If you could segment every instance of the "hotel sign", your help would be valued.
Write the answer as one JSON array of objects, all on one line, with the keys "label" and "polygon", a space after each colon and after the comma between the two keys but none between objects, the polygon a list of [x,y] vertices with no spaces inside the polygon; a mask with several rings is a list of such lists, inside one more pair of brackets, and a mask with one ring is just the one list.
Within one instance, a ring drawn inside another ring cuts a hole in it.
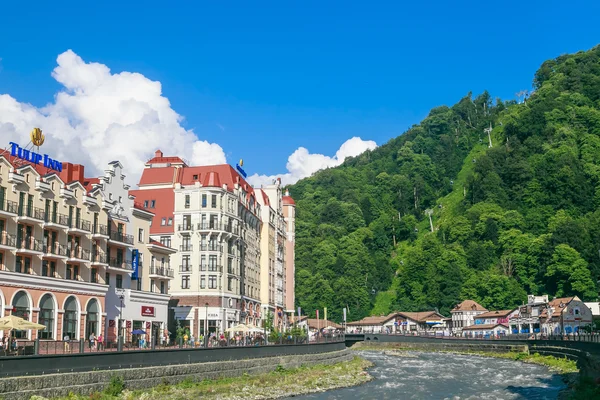
[{"label": "hotel sign", "polygon": [[142,306],[141,309],[141,315],[143,316],[154,317],[155,315],[155,307],[151,306]]},{"label": "hotel sign", "polygon": [[40,165],[40,164],[47,168],[54,170],[58,172],[62,172],[62,162],[53,159],[46,154],[39,154],[33,151],[22,148],[19,144],[12,142],[8,143],[11,147],[11,156],[21,159],[34,164]]}]

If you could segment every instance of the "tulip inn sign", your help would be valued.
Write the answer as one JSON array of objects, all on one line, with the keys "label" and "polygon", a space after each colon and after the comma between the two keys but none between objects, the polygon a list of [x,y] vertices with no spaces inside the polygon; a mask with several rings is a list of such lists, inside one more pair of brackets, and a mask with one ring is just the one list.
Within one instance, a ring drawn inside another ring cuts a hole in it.
[{"label": "tulip inn sign", "polygon": [[31,150],[28,150],[21,147],[16,143],[10,141],[11,151],[11,156],[16,157],[31,163],[40,165],[41,164],[45,167],[54,170],[58,172],[62,172],[62,162],[55,160],[51,158],[46,154],[39,154]]}]

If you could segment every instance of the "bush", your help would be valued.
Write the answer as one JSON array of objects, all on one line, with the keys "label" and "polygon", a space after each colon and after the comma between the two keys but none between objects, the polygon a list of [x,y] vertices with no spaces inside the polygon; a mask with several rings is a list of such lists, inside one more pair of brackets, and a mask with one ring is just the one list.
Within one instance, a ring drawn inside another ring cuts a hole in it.
[{"label": "bush", "polygon": [[124,381],[122,377],[123,376],[113,375],[110,380],[109,384],[105,390],[104,393],[111,396],[116,396],[120,395],[123,391],[125,387],[124,382]]}]

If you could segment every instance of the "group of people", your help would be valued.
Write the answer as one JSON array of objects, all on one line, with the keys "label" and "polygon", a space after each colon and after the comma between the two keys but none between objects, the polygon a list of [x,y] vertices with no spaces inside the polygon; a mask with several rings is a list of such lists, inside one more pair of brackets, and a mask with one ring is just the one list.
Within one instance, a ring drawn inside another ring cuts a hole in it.
[{"label": "group of people", "polygon": [[9,337],[5,335],[0,342],[0,352],[5,353],[3,352],[10,351],[17,351],[18,347],[18,342],[16,338],[10,337]]},{"label": "group of people", "polygon": [[263,338],[263,334],[249,334],[243,335],[239,333],[227,338],[224,333],[218,334],[212,331],[208,337],[207,343],[205,342],[206,338],[202,333],[197,338],[192,334],[185,333],[183,336],[183,343],[184,347],[203,347],[205,346],[211,347],[240,346],[248,346],[258,344],[262,342]]},{"label": "group of people", "polygon": [[95,333],[91,333],[89,337],[89,347],[90,351],[100,351],[104,350],[104,338],[102,334],[101,334],[96,337]]}]

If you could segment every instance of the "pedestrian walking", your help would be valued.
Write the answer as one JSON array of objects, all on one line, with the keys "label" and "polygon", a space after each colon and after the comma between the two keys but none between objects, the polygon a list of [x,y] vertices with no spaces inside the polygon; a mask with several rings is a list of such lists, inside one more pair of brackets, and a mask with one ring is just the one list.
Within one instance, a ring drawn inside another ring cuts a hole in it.
[{"label": "pedestrian walking", "polygon": [[94,333],[92,332],[89,337],[89,348],[92,352],[95,347],[96,337]]},{"label": "pedestrian walking", "polygon": [[97,350],[99,351],[104,350],[104,342],[103,344],[104,338],[102,334],[100,334],[97,338]]}]

